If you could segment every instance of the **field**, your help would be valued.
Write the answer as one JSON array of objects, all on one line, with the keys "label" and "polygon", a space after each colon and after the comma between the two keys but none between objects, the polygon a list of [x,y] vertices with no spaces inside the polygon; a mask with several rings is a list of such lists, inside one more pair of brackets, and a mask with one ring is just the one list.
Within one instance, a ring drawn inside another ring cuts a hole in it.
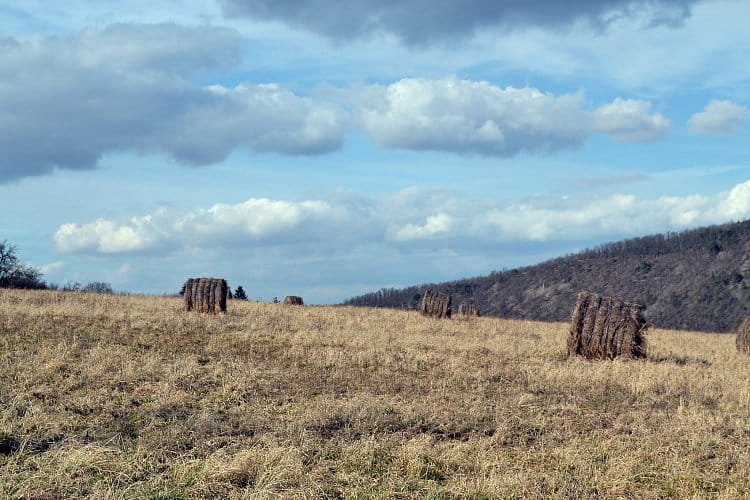
[{"label": "field", "polygon": [[649,333],[649,358],[644,361],[589,362],[565,357],[566,324],[483,319],[431,321],[411,312],[352,308],[300,307],[233,301],[228,314],[212,316],[181,312],[179,299],[69,293],[0,290],[0,498],[63,498],[79,496],[102,498],[320,498],[479,498],[692,497],[734,498],[750,494],[750,358],[735,353],[734,336],[658,330]]}]

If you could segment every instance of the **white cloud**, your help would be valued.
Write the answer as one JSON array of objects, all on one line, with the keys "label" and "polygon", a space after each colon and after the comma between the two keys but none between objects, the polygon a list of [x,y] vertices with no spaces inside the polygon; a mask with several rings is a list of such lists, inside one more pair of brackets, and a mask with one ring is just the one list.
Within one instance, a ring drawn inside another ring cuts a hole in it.
[{"label": "white cloud", "polygon": [[395,230],[392,238],[397,241],[409,241],[430,239],[450,233],[453,228],[454,222],[454,218],[444,213],[428,216],[423,225],[413,224],[407,224]]},{"label": "white cloud", "polygon": [[70,252],[90,250],[100,253],[109,254],[147,250],[158,246],[159,240],[156,228],[152,222],[154,218],[149,216],[134,218],[127,224],[117,224],[112,221],[101,218],[91,223],[80,226],[76,224],[63,224],[54,235],[54,240],[58,249],[64,252]]},{"label": "white cloud", "polygon": [[300,202],[254,198],[234,205],[217,204],[206,210],[199,209],[176,218],[172,227],[177,234],[183,235],[191,242],[197,245],[230,239],[235,240],[243,240],[247,242],[282,241],[296,234],[311,238],[315,229],[320,225],[321,221],[332,223],[347,216],[342,207],[334,207],[328,202],[316,200]]},{"label": "white cloud", "polygon": [[609,134],[616,140],[632,142],[655,140],[665,135],[671,128],[671,122],[659,113],[651,113],[651,102],[619,99],[592,112],[584,109],[585,99],[581,93],[557,96],[531,88],[502,88],[483,81],[472,81],[446,78],[441,80],[404,79],[385,87],[367,89],[367,99],[362,103],[361,122],[363,128],[379,146],[390,148],[478,153],[483,155],[512,156],[522,151],[533,152],[548,152],[579,147],[590,135],[597,132]]},{"label": "white cloud", "polygon": [[723,218],[735,220],[741,220],[750,217],[750,181],[738,185],[729,191],[727,195],[721,198],[713,209],[711,217],[716,218]]},{"label": "white cloud", "polygon": [[312,257],[328,258],[333,253],[345,253],[370,245],[390,246],[396,248],[421,247],[432,250],[448,250],[464,253],[486,245],[555,241],[581,241],[600,238],[622,237],[750,218],[750,180],[724,193],[643,199],[631,194],[620,194],[598,198],[540,197],[509,203],[470,200],[449,192],[413,188],[379,199],[335,197],[329,200],[311,200],[300,202],[255,198],[236,204],[220,204],[183,213],[170,213],[163,209],[152,214],[120,223],[105,218],[81,225],[73,223],[61,225],[53,238],[59,251],[107,254],[148,251],[170,254],[186,248],[221,250],[232,248],[288,248]]},{"label": "white cloud", "polygon": [[568,240],[609,235],[623,237],[675,230],[750,218],[750,180],[733,187],[730,191],[713,195],[695,195],[662,197],[654,199],[641,199],[629,194],[618,194],[588,201],[577,199],[562,199],[555,202],[530,202],[492,210],[475,225],[475,231],[484,232],[490,227],[495,227],[503,234],[533,241]]},{"label": "white cloud", "polygon": [[206,209],[198,209],[182,214],[171,214],[165,209],[121,223],[104,219],[81,225],[70,223],[61,225],[54,235],[54,241],[57,248],[64,252],[121,253],[166,250],[185,247],[214,248],[233,245],[238,242],[248,245],[282,244],[297,239],[308,240],[335,239],[335,235],[318,232],[340,221],[345,221],[349,216],[345,206],[333,206],[328,202],[316,200],[300,202],[254,198],[234,205],[220,203]]},{"label": "white cloud", "polygon": [[612,103],[599,108],[594,112],[595,130],[612,136],[616,140],[626,142],[643,142],[656,140],[667,134],[671,128],[671,121],[659,113],[651,113],[651,103],[646,101],[616,98]]},{"label": "white cloud", "polygon": [[727,100],[712,100],[707,105],[704,111],[693,114],[688,121],[689,128],[692,133],[697,134],[717,135],[730,133],[736,130],[739,125],[748,115],[748,109],[744,107]]}]

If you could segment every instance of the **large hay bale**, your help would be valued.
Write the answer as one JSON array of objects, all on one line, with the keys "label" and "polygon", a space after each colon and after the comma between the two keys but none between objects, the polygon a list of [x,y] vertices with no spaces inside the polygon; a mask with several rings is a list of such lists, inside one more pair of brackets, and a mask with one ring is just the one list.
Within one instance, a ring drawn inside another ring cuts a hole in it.
[{"label": "large hay bale", "polygon": [[476,306],[474,304],[460,303],[458,310],[458,315],[464,317],[468,318],[473,317],[479,317]]},{"label": "large hay bale", "polygon": [[224,279],[206,278],[191,278],[186,281],[184,287],[185,291],[183,295],[184,307],[187,311],[195,310],[204,313],[226,312],[228,289],[227,283]]},{"label": "large hay bale", "polygon": [[424,292],[419,311],[422,315],[437,318],[451,318],[451,296],[430,290]]},{"label": "large hay bale", "polygon": [[619,357],[629,359],[646,357],[646,343],[645,334],[648,324],[643,317],[640,305],[587,292],[580,292],[573,311],[568,342],[568,356],[580,355],[590,359],[613,359]]},{"label": "large hay bale", "polygon": [[738,329],[736,336],[736,346],[738,351],[746,354],[750,354],[750,316],[743,321],[743,322]]},{"label": "large hay bale", "polygon": [[285,305],[304,305],[304,303],[302,297],[296,296],[286,296],[284,302]]}]

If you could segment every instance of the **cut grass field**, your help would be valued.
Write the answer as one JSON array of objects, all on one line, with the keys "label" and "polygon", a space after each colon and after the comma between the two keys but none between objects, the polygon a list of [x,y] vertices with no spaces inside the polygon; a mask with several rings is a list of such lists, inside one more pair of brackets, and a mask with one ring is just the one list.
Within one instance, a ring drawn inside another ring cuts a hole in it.
[{"label": "cut grass field", "polygon": [[208,315],[181,312],[179,299],[0,290],[0,497],[193,498],[313,498],[430,497],[434,498],[737,497],[750,495],[750,358],[736,353],[734,336],[651,330],[647,360],[593,362],[565,357],[567,325],[493,319],[432,320],[404,311],[349,308],[300,307],[231,301],[228,314]]}]

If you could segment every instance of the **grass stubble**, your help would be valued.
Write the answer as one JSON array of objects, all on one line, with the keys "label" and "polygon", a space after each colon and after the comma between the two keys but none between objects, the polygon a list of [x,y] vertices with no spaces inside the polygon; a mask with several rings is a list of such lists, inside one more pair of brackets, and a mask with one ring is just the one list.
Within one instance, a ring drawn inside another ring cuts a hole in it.
[{"label": "grass stubble", "polygon": [[750,494],[750,359],[736,352],[733,335],[651,330],[647,360],[590,362],[566,357],[567,324],[479,318],[447,321],[423,318],[413,312],[342,307],[286,307],[282,305],[231,301],[228,314],[208,315],[182,312],[180,299],[34,291],[0,290],[0,497],[17,498],[166,498],[409,498],[619,498],[735,498]]}]

